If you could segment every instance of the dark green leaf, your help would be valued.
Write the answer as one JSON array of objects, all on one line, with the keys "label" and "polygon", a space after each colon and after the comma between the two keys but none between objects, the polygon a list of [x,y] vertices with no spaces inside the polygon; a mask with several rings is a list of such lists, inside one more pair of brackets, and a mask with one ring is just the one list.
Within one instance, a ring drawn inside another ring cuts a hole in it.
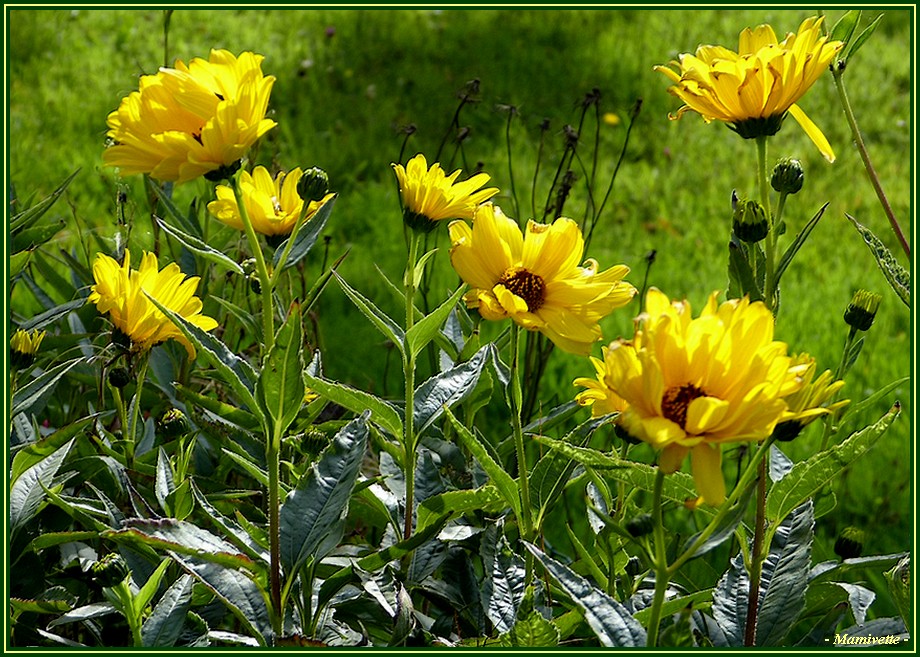
[{"label": "dark green leaf", "polygon": [[724,634],[727,646],[732,647],[739,647],[743,645],[744,641],[748,604],[750,583],[748,575],[745,569],[742,554],[738,553],[731,561],[730,567],[719,580],[713,592],[713,605],[712,610],[714,619]]},{"label": "dark green leaf", "polygon": [[467,361],[432,377],[419,386],[415,392],[414,403],[414,417],[417,435],[421,436],[431,424],[441,417],[445,408],[452,407],[466,399],[475,388],[488,357],[488,347],[483,347]]},{"label": "dark green leaf", "polygon": [[633,648],[646,646],[646,631],[624,606],[603,592],[595,588],[591,584],[564,565],[546,555],[534,545],[525,542],[526,547],[533,553],[552,577],[581,610],[588,624],[595,633],[603,646]]},{"label": "dark green leaf", "polygon": [[371,421],[378,425],[401,441],[403,433],[403,421],[399,414],[389,403],[369,393],[333,381],[314,377],[305,372],[304,377],[307,386],[317,394],[355,413],[360,413],[366,410],[371,410]]},{"label": "dark green leaf", "polygon": [[293,303],[287,317],[275,336],[275,342],[266,358],[256,386],[256,391],[263,407],[272,421],[273,435],[279,440],[296,417],[304,402],[305,387],[303,377],[304,363],[302,351],[303,347],[303,334],[301,314],[299,304]]},{"label": "dark green leaf", "polygon": [[[668,599],[662,604],[661,611],[661,617],[664,618],[690,608],[697,609],[705,607],[707,603],[711,603],[714,589],[706,589],[689,594]],[[638,610],[633,617],[644,625],[649,622],[651,614],[651,606]]]},{"label": "dark green leaf", "polygon": [[900,412],[900,405],[896,404],[887,414],[874,424],[852,435],[842,443],[796,464],[787,476],[773,486],[768,493],[766,503],[766,516],[770,521],[778,522],[807,499],[815,494],[829,482],[840,475],[841,471],[872,447],[890,426]]},{"label": "dark green leaf", "polygon": [[[149,191],[158,201],[162,203],[169,217],[179,225],[186,234],[199,239],[204,237],[200,226],[197,221],[193,221],[191,213],[188,215],[183,214],[171,200],[172,184],[167,182],[165,188],[148,176],[145,176],[145,181]],[[156,217],[157,222],[164,227],[165,223],[158,217]]]},{"label": "dark green leaf", "polygon": [[752,301],[763,300],[762,286],[755,280],[755,276],[747,257],[745,245],[733,236],[729,244],[729,264],[728,271],[729,275],[728,298],[740,298],[747,294]]},{"label": "dark green leaf", "polygon": [[64,600],[28,600],[16,598],[10,598],[9,603],[11,608],[20,613],[27,613],[50,614],[62,613],[71,611],[71,605]]},{"label": "dark green leaf", "polygon": [[464,292],[465,286],[461,286],[457,291],[437,308],[417,322],[405,334],[407,349],[414,358],[439,332],[441,327],[445,322],[448,316]]},{"label": "dark green leaf", "polygon": [[18,389],[13,395],[11,416],[21,413],[27,413],[34,407],[47,398],[64,375],[76,366],[86,362],[87,358],[79,357],[74,359],[61,363],[47,370]]},{"label": "dark green leaf", "polygon": [[900,265],[882,241],[872,233],[870,229],[860,224],[848,214],[844,214],[860,234],[869,248],[883,274],[891,287],[903,302],[910,308],[910,273]]},{"label": "dark green leaf", "polygon": [[469,512],[483,510],[494,512],[500,511],[503,507],[504,498],[493,485],[486,485],[476,489],[449,491],[430,497],[420,504],[417,509],[417,532],[426,529],[431,523],[440,522],[446,513],[450,518]]},{"label": "dark green leaf", "polygon": [[213,394],[205,395],[176,382],[175,387],[181,399],[191,405],[205,409],[227,421],[251,432],[259,432],[262,428],[257,417],[248,412],[217,399]]},{"label": "dark green leaf", "polygon": [[108,603],[94,603],[79,607],[52,621],[47,625],[48,629],[64,624],[92,619],[118,612],[117,609],[112,605]]},{"label": "dark green leaf", "polygon": [[51,223],[45,223],[25,228],[13,236],[10,248],[12,253],[17,253],[33,249],[44,244],[53,238],[66,224],[62,218]]},{"label": "dark green leaf", "polygon": [[209,262],[228,269],[241,276],[245,275],[241,265],[220,251],[211,247],[199,238],[191,235],[171,225],[160,218],[156,217],[157,224],[168,234],[189,250],[199,255]]},{"label": "dark green leaf", "polygon": [[913,599],[911,595],[911,581],[912,573],[910,556],[906,555],[889,571],[884,572],[885,577],[888,582],[889,591],[906,626],[909,633],[912,632],[913,606]]},{"label": "dark green leaf", "polygon": [[182,575],[166,591],[143,625],[141,634],[144,647],[170,647],[174,645],[182,631],[184,621],[190,607],[193,578],[189,575]]},{"label": "dark green leaf", "polygon": [[[724,516],[712,534],[697,547],[696,547],[692,558],[696,558],[711,551],[732,537],[736,529],[743,519],[748,508],[748,503],[755,488],[753,481],[734,508]],[[698,533],[688,538],[681,550],[681,554],[701,537]]]},{"label": "dark green leaf", "polygon": [[302,478],[296,489],[289,494],[280,511],[281,560],[288,577],[293,576],[304,562],[311,557],[318,561],[324,554],[319,553],[322,548],[329,548],[327,538],[340,525],[364,457],[368,432],[367,421],[370,414],[366,412],[341,429],[319,459]]},{"label": "dark green leaf", "polygon": [[81,433],[95,421],[100,415],[94,414],[59,429],[53,433],[25,446],[18,450],[13,458],[9,479],[11,483],[16,481],[22,473],[54,452],[75,436]]},{"label": "dark green leaf", "polygon": [[835,634],[835,645],[846,646],[856,646],[866,648],[874,646],[886,646],[905,643],[910,640],[906,627],[901,618],[880,618],[869,621],[864,624],[848,627]]},{"label": "dark green leaf", "polygon": [[889,569],[893,567],[902,559],[907,557],[909,553],[898,553],[886,555],[877,555],[847,559],[840,561],[825,561],[817,564],[809,571],[809,582],[826,581],[832,577],[836,578],[851,572],[870,568],[875,569]]},{"label": "dark green leaf", "polygon": [[538,611],[532,611],[517,622],[506,636],[501,637],[499,645],[507,645],[513,647],[531,647],[548,648],[558,646],[560,634],[554,623],[546,619]]},{"label": "dark green leaf", "polygon": [[260,322],[250,313],[242,308],[216,295],[212,295],[208,298],[216,302],[240,321],[249,337],[255,342],[259,343],[263,343],[263,329]]},{"label": "dark green leaf", "polygon": [[778,263],[774,277],[775,283],[777,286],[783,274],[795,256],[804,244],[808,237],[819,221],[829,204],[825,203],[819,210],[806,224],[797,235],[795,239],[786,250]]},{"label": "dark green leaf", "polygon": [[9,232],[13,233],[38,220],[51,208],[79,172],[79,168],[69,176],[48,196],[31,207],[20,212],[9,219]]},{"label": "dark green leaf", "polygon": [[[481,547],[484,571],[488,576],[484,578],[481,593],[482,604],[486,614],[498,632],[507,632],[515,628],[519,608],[523,600],[525,591],[525,565],[523,560],[513,553],[507,541],[501,533],[498,525],[490,525],[481,542]],[[522,645],[538,645],[526,643]]]},{"label": "dark green leaf", "polygon": [[620,469],[632,467],[631,463],[621,460],[614,452],[606,453],[590,448],[578,446],[561,440],[557,440],[541,435],[533,435],[534,439],[558,452],[567,458],[592,468],[605,470],[610,469]]},{"label": "dark green leaf", "polygon": [[161,446],[158,450],[155,483],[155,494],[163,510],[167,515],[171,515],[170,507],[167,502],[167,498],[175,489],[175,484],[172,469],[167,454]]},{"label": "dark green leaf", "polygon": [[[282,271],[295,265],[306,256],[315,244],[320,234],[327,222],[337,197],[333,196],[320,207],[312,217],[302,225],[295,238],[287,259],[281,266]],[[277,269],[281,256],[287,247],[287,241],[284,241],[275,251],[273,259],[273,266]]]},{"label": "dark green leaf", "polygon": [[45,489],[50,488],[56,474],[69,452],[74,443],[72,439],[40,461],[25,470],[11,485],[9,496],[10,522],[10,530],[15,531],[27,522],[34,516],[45,496]]}]

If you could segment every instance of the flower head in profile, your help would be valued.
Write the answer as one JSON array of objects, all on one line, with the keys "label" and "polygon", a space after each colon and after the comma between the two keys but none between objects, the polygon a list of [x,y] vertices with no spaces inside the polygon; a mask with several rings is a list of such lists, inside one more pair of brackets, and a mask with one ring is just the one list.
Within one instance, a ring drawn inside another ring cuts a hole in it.
[{"label": "flower head in profile", "polygon": [[715,120],[724,122],[744,138],[770,136],[778,132],[787,112],[797,121],[826,158],[833,163],[835,154],[821,131],[796,104],[826,69],[844,44],[839,41],[831,41],[821,32],[822,18],[811,17],[802,22],[797,33],[790,33],[780,42],[769,24],[741,31],[738,52],[719,46],[700,46],[694,55],[686,53],[666,66],[656,66],[655,70],[667,76],[675,84],[667,90],[685,103],[672,118],[680,118],[687,110],[699,113],[707,123]]},{"label": "flower head in profile", "polygon": [[462,182],[455,182],[461,172],[460,168],[446,176],[439,163],[435,163],[429,168],[424,154],[418,154],[409,161],[405,168],[400,164],[392,164],[398,181],[404,209],[404,216],[406,223],[415,230],[422,232],[431,231],[437,226],[436,222],[449,219],[471,219],[478,206],[497,194],[499,190],[495,188],[480,189],[490,180],[489,174],[479,173]]},{"label": "flower head in profile", "polygon": [[472,288],[465,296],[466,306],[477,309],[486,320],[512,319],[525,329],[541,331],[557,346],[568,352],[587,355],[593,344],[601,338],[599,320],[628,303],[637,290],[623,279],[630,270],[624,265],[618,265],[604,271],[598,271],[598,263],[590,259],[582,265],[584,242],[579,226],[568,218],[559,218],[552,224],[528,223],[525,235],[516,223],[490,202],[479,207],[474,215],[472,228],[463,221],[452,222],[449,227],[451,242],[451,261],[458,274]]},{"label": "flower head in profile", "polygon": [[34,361],[41,343],[45,336],[46,332],[37,330],[27,331],[19,328],[13,335],[10,341],[11,359],[11,366],[18,368],[22,368],[30,366]]},{"label": "flower head in profile", "polygon": [[[273,180],[266,167],[256,166],[251,174],[245,171],[241,172],[239,181],[243,200],[254,231],[270,237],[284,237],[291,233],[304,207],[304,200],[298,192],[298,184],[304,174],[299,167],[287,173],[279,172]],[[208,211],[225,224],[240,230],[244,228],[239,209],[232,187],[220,185],[216,189],[217,200],[208,204]],[[318,201],[310,201],[304,218],[308,220],[335,194],[329,193]]]},{"label": "flower head in profile", "polygon": [[816,364],[813,358],[805,353],[794,357],[794,363],[799,366],[806,366],[805,370],[801,375],[804,384],[800,390],[785,398],[788,409],[782,420],[773,431],[778,441],[790,441],[797,437],[803,428],[819,417],[831,414],[849,404],[849,400],[842,400],[830,403],[844,385],[844,380],[835,380],[831,371],[827,369],[815,379]]},{"label": "flower head in profile", "polygon": [[218,325],[214,318],[201,314],[202,302],[195,294],[199,281],[199,277],[186,277],[174,262],[160,270],[154,253],[144,253],[138,270],[132,270],[130,251],[126,249],[123,264],[104,254],[98,254],[93,266],[94,284],[87,301],[96,305],[99,312],[108,314],[113,325],[132,341],[132,351],[143,352],[168,339],[175,339],[184,345],[191,360],[196,355],[192,345],[179,330],[149,299],[148,294],[161,304],[204,331],[212,330]]},{"label": "flower head in profile", "polygon": [[264,116],[275,77],[263,75],[261,68],[262,56],[245,51],[238,57],[225,50],[212,50],[208,60],[195,58],[187,65],[178,59],[174,68],[161,68],[157,74],[141,76],[138,90],[123,99],[118,109],[109,115],[107,136],[115,143],[103,152],[104,164],[119,168],[123,175],[143,173],[161,181],[185,182],[209,173],[224,171],[235,166],[255,142],[276,124]]},{"label": "flower head in profile", "polygon": [[717,304],[718,292],[712,294],[698,318],[692,318],[689,302],[672,302],[659,290],[651,288],[633,340],[613,342],[604,351],[604,361],[597,361],[598,382],[580,380],[588,389],[579,395],[581,402],[599,398],[601,393],[621,397],[626,406],[617,420],[625,431],[660,450],[659,466],[667,473],[677,471],[689,453],[694,480],[704,502],[718,506],[725,498],[725,485],[721,470],[721,444],[730,442],[762,440],[770,436],[777,424],[787,416],[788,405],[785,399],[800,389],[807,365],[788,357],[785,343],[773,340],[773,316],[763,303],[736,299]]}]

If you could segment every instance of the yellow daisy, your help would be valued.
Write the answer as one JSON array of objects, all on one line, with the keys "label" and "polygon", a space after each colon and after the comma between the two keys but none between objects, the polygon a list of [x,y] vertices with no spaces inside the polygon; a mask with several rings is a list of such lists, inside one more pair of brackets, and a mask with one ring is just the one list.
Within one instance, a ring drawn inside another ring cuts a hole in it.
[{"label": "yellow daisy", "polygon": [[[298,192],[298,184],[303,174],[301,169],[297,168],[288,173],[279,172],[273,180],[265,167],[257,166],[251,174],[245,171],[240,174],[240,188],[249,218],[255,231],[268,236],[286,236],[291,233],[303,209],[304,201]],[[208,209],[212,215],[233,228],[243,230],[243,225],[235,195],[232,187],[220,185],[216,189],[217,200],[208,203]],[[308,221],[334,194],[328,193],[319,201],[310,201],[306,215]]]},{"label": "yellow daisy", "polygon": [[22,368],[27,367],[33,363],[41,343],[47,332],[38,330],[28,331],[19,328],[14,334],[10,341],[11,355],[11,363],[13,367]]},{"label": "yellow daisy", "polygon": [[550,225],[529,221],[524,235],[518,225],[489,202],[479,207],[475,213],[472,228],[463,221],[452,222],[449,227],[451,242],[451,262],[462,279],[473,288],[464,296],[468,307],[476,308],[486,320],[501,320],[509,317],[528,330],[538,330],[566,352],[588,355],[593,344],[602,337],[598,321],[628,303],[637,290],[623,279],[630,270],[622,264],[599,273],[597,262],[590,258],[581,266],[584,244],[579,226],[572,219],[560,218]]},{"label": "yellow daisy", "polygon": [[627,432],[661,450],[659,465],[666,474],[677,470],[689,452],[697,489],[706,502],[718,506],[725,498],[725,486],[721,470],[721,443],[767,439],[787,412],[786,398],[801,388],[806,365],[786,356],[787,344],[773,340],[773,316],[763,303],[740,299],[717,304],[718,291],[712,294],[699,317],[693,320],[689,302],[672,302],[660,291],[651,287],[646,298],[646,307],[632,342],[616,341],[604,350],[603,373],[599,386],[592,384],[581,399],[597,398],[601,386],[623,399],[627,407],[617,420]]},{"label": "yellow daisy", "polygon": [[409,161],[405,168],[400,164],[392,164],[397,177],[404,208],[404,219],[413,229],[425,232],[433,230],[439,221],[449,219],[471,219],[477,207],[498,193],[498,188],[479,189],[490,180],[490,176],[484,173],[477,174],[462,182],[455,182],[461,172],[460,168],[446,176],[439,163],[434,163],[429,170],[426,158],[423,154],[418,154]]},{"label": "yellow daisy", "polygon": [[771,25],[761,25],[754,29],[747,28],[740,34],[738,53],[720,46],[700,46],[694,56],[685,52],[667,66],[655,66],[655,70],[667,76],[675,84],[667,90],[685,103],[671,118],[676,120],[689,110],[699,113],[707,123],[713,120],[723,121],[744,138],[770,136],[778,132],[787,112],[798,122],[829,162],[835,159],[834,152],[821,131],[796,104],[826,69],[844,44],[839,41],[830,41],[821,32],[822,18],[811,17],[802,22],[797,33],[790,33],[779,43]]},{"label": "yellow daisy", "polygon": [[835,396],[844,385],[844,381],[840,380],[834,381],[832,371],[826,370],[815,380],[816,364],[813,358],[806,354],[799,354],[793,361],[798,365],[803,365],[807,368],[801,376],[804,384],[800,390],[785,398],[788,409],[782,420],[776,427],[774,433],[778,441],[790,441],[797,437],[803,428],[819,417],[833,413],[849,404],[849,400],[841,400],[825,406],[827,402]]},{"label": "yellow daisy", "polygon": [[259,138],[277,124],[264,116],[275,77],[263,75],[261,68],[262,56],[246,51],[238,57],[225,50],[212,50],[208,61],[196,57],[187,65],[177,60],[174,68],[161,68],[157,74],[141,76],[138,90],[123,99],[118,109],[108,116],[108,137],[115,143],[103,152],[104,164],[119,168],[123,175],[145,173],[160,181],[185,182],[236,164]]},{"label": "yellow daisy", "polygon": [[174,262],[159,271],[156,255],[144,252],[140,266],[136,271],[130,269],[130,253],[126,248],[123,265],[105,254],[98,254],[93,266],[94,281],[88,301],[96,305],[99,312],[108,314],[113,325],[132,340],[134,351],[143,352],[168,339],[176,339],[186,347],[190,360],[195,358],[194,347],[171,321],[148,298],[147,293],[160,303],[204,331],[212,330],[218,325],[215,319],[201,314],[202,302],[195,294],[199,277],[186,277]]}]

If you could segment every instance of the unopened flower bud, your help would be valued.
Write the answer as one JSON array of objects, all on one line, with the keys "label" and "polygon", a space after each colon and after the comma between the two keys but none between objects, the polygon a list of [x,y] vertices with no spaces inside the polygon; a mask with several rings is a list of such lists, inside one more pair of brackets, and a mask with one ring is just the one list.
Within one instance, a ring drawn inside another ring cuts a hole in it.
[{"label": "unopened flower bud", "polygon": [[243,271],[244,275],[248,276],[256,272],[256,268],[257,262],[255,258],[248,258],[241,263],[241,267]]},{"label": "unopened flower bud", "polygon": [[881,299],[881,295],[875,293],[860,289],[854,295],[844,314],[844,319],[847,324],[856,330],[867,331],[872,325],[878,310]]},{"label": "unopened flower bud", "polygon": [[251,291],[255,294],[261,294],[261,283],[259,278],[255,272],[247,276]]},{"label": "unopened flower bud", "polygon": [[837,539],[834,546],[834,552],[843,559],[857,558],[861,555],[865,538],[865,533],[857,528],[851,526],[845,528],[841,533]]},{"label": "unopened flower bud", "polygon": [[654,522],[652,516],[649,514],[642,514],[633,518],[627,522],[625,527],[631,536],[636,537],[640,537],[648,534],[652,532],[654,528]]},{"label": "unopened flower bud", "polygon": [[45,335],[45,331],[25,331],[19,328],[12,337],[10,341],[10,346],[11,364],[14,368],[21,369],[31,366],[34,362],[36,354]]},{"label": "unopened flower bud", "polygon": [[643,570],[641,560],[637,557],[633,556],[629,558],[626,564],[625,569],[626,574],[631,577],[635,577],[644,571]]},{"label": "unopened flower bud", "polygon": [[121,583],[129,575],[129,570],[123,558],[118,553],[110,553],[92,565],[91,570],[94,577],[101,586],[106,588],[113,587]]},{"label": "unopened flower bud", "polygon": [[300,196],[305,202],[318,201],[325,197],[329,186],[328,176],[323,170],[314,167],[305,171],[297,183],[297,191]]},{"label": "unopened flower bud", "polygon": [[163,438],[172,438],[187,433],[191,427],[189,422],[184,413],[180,409],[172,408],[166,411],[157,419],[156,424],[157,431]]},{"label": "unopened flower bud", "polygon": [[778,162],[773,169],[771,180],[771,185],[774,190],[778,192],[792,195],[797,193],[802,189],[804,182],[804,170],[800,162],[795,159],[785,159]]},{"label": "unopened flower bud", "polygon": [[108,371],[108,380],[109,384],[118,389],[124,388],[129,383],[131,378],[128,370],[123,367],[115,367]]},{"label": "unopened flower bud", "polygon": [[734,206],[733,219],[733,231],[740,240],[749,243],[755,243],[761,241],[768,235],[769,225],[764,208],[759,202],[751,200],[741,200]]}]

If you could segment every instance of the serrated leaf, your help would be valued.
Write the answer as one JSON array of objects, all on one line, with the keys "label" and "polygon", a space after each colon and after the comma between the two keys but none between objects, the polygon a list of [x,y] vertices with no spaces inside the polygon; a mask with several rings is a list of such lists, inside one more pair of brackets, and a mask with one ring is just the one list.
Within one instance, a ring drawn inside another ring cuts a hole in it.
[{"label": "serrated leaf", "polygon": [[852,435],[842,443],[796,464],[786,477],[772,486],[766,499],[766,518],[776,523],[839,475],[842,470],[871,448],[885,432],[900,413],[900,406],[898,403],[876,423]]},{"label": "serrated leaf", "polygon": [[795,256],[804,244],[812,231],[815,227],[830,203],[825,203],[819,210],[806,224],[797,235],[795,239],[786,250],[783,254],[777,266],[774,276],[775,285],[778,285],[783,274]]},{"label": "serrated leaf", "polygon": [[488,347],[483,347],[466,362],[433,376],[416,389],[414,399],[414,417],[417,435],[421,436],[430,425],[442,416],[444,409],[460,403],[472,393],[476,386],[488,357]]},{"label": "serrated leaf", "polygon": [[144,584],[138,591],[133,600],[134,610],[137,617],[141,616],[157,591],[167,568],[171,563],[169,559],[163,559]]},{"label": "serrated leaf", "polygon": [[540,435],[534,435],[533,438],[537,441],[560,453],[565,457],[589,467],[602,470],[627,468],[632,465],[622,460],[613,452],[608,454],[592,448],[582,447],[563,441]]},{"label": "serrated leaf", "polygon": [[155,494],[160,505],[163,510],[167,515],[171,515],[170,508],[166,498],[175,490],[175,485],[172,468],[164,448],[158,448],[157,461],[155,480]]},{"label": "serrated leaf", "polygon": [[760,646],[780,646],[804,607],[811,559],[811,547],[814,537],[814,507],[810,500],[792,512],[775,532],[766,558],[763,563],[760,582],[755,645]]},{"label": "serrated leaf", "polygon": [[484,571],[488,576],[483,579],[483,585],[480,596],[486,615],[498,631],[504,633],[516,628],[517,614],[525,595],[525,565],[523,560],[513,553],[507,541],[501,533],[500,525],[490,525],[481,542],[481,547]]},{"label": "serrated leaf", "polygon": [[713,592],[713,603],[712,610],[714,619],[724,634],[727,646],[732,647],[741,647],[744,643],[750,583],[749,578],[744,566],[743,555],[739,552],[731,561],[730,566],[719,580]]},{"label": "serrated leaf", "polygon": [[287,317],[275,336],[275,342],[265,360],[256,387],[256,391],[263,407],[273,422],[273,436],[280,438],[296,417],[304,402],[305,385],[303,379],[304,363],[302,351],[303,347],[303,333],[300,305],[296,303],[291,306]]},{"label": "serrated leaf", "polygon": [[366,410],[371,410],[371,421],[384,429],[401,441],[403,433],[403,421],[399,414],[389,403],[371,394],[337,382],[312,376],[305,372],[304,377],[307,386],[317,394],[355,413],[360,413]]},{"label": "serrated leaf", "polygon": [[532,611],[514,625],[509,634],[510,644],[515,647],[533,647],[546,648],[558,646],[560,634],[554,623],[546,619],[538,611]]},{"label": "serrated leaf", "polygon": [[280,509],[281,562],[288,577],[293,577],[301,565],[310,557],[318,560],[325,555],[318,552],[325,546],[327,536],[340,524],[364,457],[368,431],[367,421],[370,413],[366,412],[341,429],[318,460],[302,478],[296,489],[289,494]]},{"label": "serrated leaf", "polygon": [[[315,244],[321,232],[325,226],[330,216],[335,202],[338,197],[336,195],[327,200],[301,227],[294,238],[294,242],[286,260],[281,266],[282,271],[295,265],[306,256]],[[287,239],[275,251],[273,259],[273,267],[278,268],[281,257],[287,246]]]},{"label": "serrated leaf", "polygon": [[911,557],[907,554],[891,570],[884,573],[885,577],[888,582],[888,588],[908,631],[912,633],[912,618],[913,600],[911,594]]},{"label": "serrated leaf", "polygon": [[181,399],[190,405],[206,409],[228,423],[234,424],[251,432],[259,432],[262,428],[258,418],[249,412],[217,399],[213,394],[205,395],[198,392],[179,383],[175,383],[175,388]]},{"label": "serrated leaf", "polygon": [[348,284],[338,273],[334,271],[333,275],[345,293],[362,313],[381,333],[395,345],[401,354],[405,355],[405,334],[402,328],[368,299]]},{"label": "serrated leaf", "polygon": [[645,647],[647,638],[645,630],[623,605],[594,587],[588,582],[565,566],[545,554],[538,547],[526,542],[525,547],[535,555],[547,571],[582,612],[588,624],[605,647],[624,647],[628,648]]},{"label": "serrated leaf", "polygon": [[28,331],[41,329],[55,322],[64,317],[73,311],[82,308],[87,302],[82,298],[63,303],[35,316],[29,320],[19,324],[19,328]]},{"label": "serrated leaf", "polygon": [[848,214],[844,214],[860,234],[872,253],[880,269],[891,287],[903,302],[910,308],[910,273],[899,264],[889,250],[881,240],[873,234],[871,230],[861,224]]},{"label": "serrated leaf", "polygon": [[44,372],[21,387],[14,393],[11,416],[21,413],[26,413],[50,395],[62,377],[75,367],[88,361],[83,356],[61,363]]},{"label": "serrated leaf", "polygon": [[10,520],[10,526],[11,532],[17,530],[34,517],[45,495],[44,490],[51,487],[55,476],[74,443],[72,439],[40,461],[25,470],[11,485],[9,496]]},{"label": "serrated leaf", "polygon": [[210,262],[221,267],[228,269],[241,276],[246,275],[241,265],[220,251],[211,247],[202,240],[168,223],[159,217],[154,217],[157,223],[165,233],[177,240],[181,245]]},{"label": "serrated leaf", "polygon": [[182,632],[184,621],[190,607],[193,579],[191,575],[186,574],[178,578],[166,591],[142,626],[141,634],[143,647],[172,647]]}]

